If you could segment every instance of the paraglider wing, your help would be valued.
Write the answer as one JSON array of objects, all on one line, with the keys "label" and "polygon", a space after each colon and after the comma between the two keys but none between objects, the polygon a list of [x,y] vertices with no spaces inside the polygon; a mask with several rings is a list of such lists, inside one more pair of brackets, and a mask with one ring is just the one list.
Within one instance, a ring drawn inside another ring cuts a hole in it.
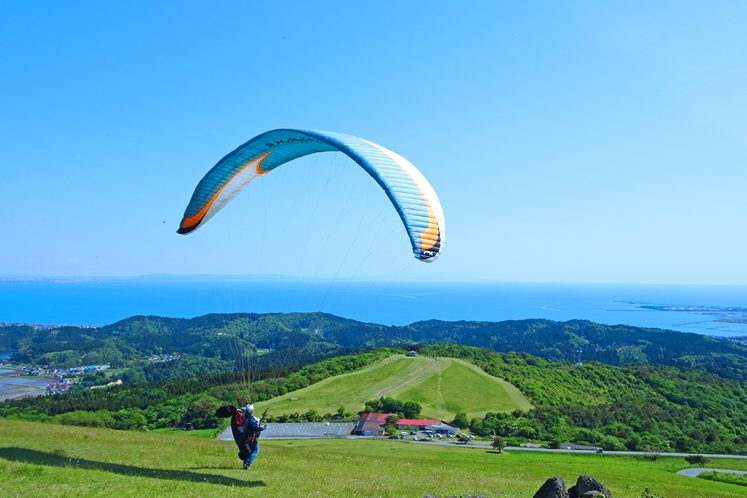
[{"label": "paraglider wing", "polygon": [[426,179],[408,160],[394,152],[372,142],[346,134],[306,130],[278,129],[261,134],[242,145],[219,161],[201,180],[195,190],[177,232],[181,234],[190,233],[203,225],[241,191],[258,178],[285,163],[306,155],[323,152],[343,152],[361,166],[384,190],[400,216],[409,236],[415,258],[425,262],[431,262],[439,256],[443,248],[445,237],[445,225],[443,212],[436,193]]}]

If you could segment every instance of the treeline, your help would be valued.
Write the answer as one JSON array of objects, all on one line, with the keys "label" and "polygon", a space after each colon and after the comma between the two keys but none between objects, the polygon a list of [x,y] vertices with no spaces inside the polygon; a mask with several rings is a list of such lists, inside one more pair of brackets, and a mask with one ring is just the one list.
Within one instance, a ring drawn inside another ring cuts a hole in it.
[{"label": "treeline", "polygon": [[[747,346],[734,341],[672,331],[621,325],[609,326],[582,320],[559,322],[548,320],[524,320],[493,322],[428,320],[401,327],[363,323],[323,313],[245,314],[214,314],[188,319],[137,316],[97,329],[65,327],[49,330],[38,330],[25,326],[0,327],[0,350],[16,350],[15,361],[50,367],[67,367],[102,363],[137,368],[137,362],[155,354],[176,353],[186,356],[206,358],[220,366],[220,370],[239,369],[252,362],[275,361],[277,366],[284,355],[273,357],[258,354],[265,351],[300,353],[308,360],[331,356],[339,348],[348,349],[444,343],[463,344],[501,352],[522,351],[552,362],[576,361],[579,350],[584,362],[595,361],[610,365],[655,364],[701,369],[728,378],[747,380]],[[159,380],[158,372],[135,374],[133,380]],[[167,371],[174,366],[162,367]],[[173,377],[168,373],[161,378]]]},{"label": "treeline", "polygon": [[149,429],[173,427],[189,422],[196,428],[206,428],[217,427],[221,421],[213,416],[216,408],[223,404],[243,405],[249,401],[256,402],[266,400],[308,386],[332,376],[354,371],[383,360],[394,352],[389,348],[350,356],[338,357],[302,367],[277,367],[253,370],[250,383],[246,372],[236,372],[204,375],[196,377],[173,379],[154,383],[114,386],[105,389],[50,396],[43,396],[0,403],[0,417],[4,418],[110,428],[127,430],[144,428]]},{"label": "treeline", "polygon": [[636,365],[615,367],[594,362],[581,365],[551,362],[527,354],[497,353],[473,347],[452,345],[425,346],[419,351],[424,355],[462,358],[475,364],[491,375],[502,378],[518,387],[535,406],[529,412],[489,413],[482,419],[466,420],[463,414],[454,422],[478,435],[500,435],[510,444],[541,440],[553,448],[565,443],[599,446],[608,450],[628,450],[658,452],[674,451],[704,453],[747,453],[747,383],[723,378],[703,371],[657,365]]},{"label": "treeline", "polygon": [[405,402],[388,397],[383,397],[380,399],[368,401],[365,404],[365,412],[382,413],[389,413],[396,414],[399,418],[408,419],[416,419],[419,417],[422,407],[419,403],[412,401],[407,401]]},{"label": "treeline", "polygon": [[331,358],[348,355],[353,355],[367,350],[370,348],[349,347],[345,348],[339,347],[318,345],[318,347],[300,348],[291,348],[248,357],[243,362],[228,361],[215,358],[209,358],[197,356],[186,356],[174,361],[149,363],[145,364],[139,363],[126,370],[122,375],[123,382],[128,383],[159,382],[164,380],[205,375],[212,373],[226,373],[240,371],[271,370],[294,368],[319,362]]}]

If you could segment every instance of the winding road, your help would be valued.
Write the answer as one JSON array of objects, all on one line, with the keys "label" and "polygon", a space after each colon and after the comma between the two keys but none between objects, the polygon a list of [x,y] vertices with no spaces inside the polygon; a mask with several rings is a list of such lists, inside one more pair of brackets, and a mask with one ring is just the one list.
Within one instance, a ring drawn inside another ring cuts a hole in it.
[{"label": "winding road", "polygon": [[724,469],[702,468],[689,468],[678,471],[677,474],[690,477],[698,477],[701,473],[706,472],[712,472],[732,474],[747,475],[747,471],[732,470]]}]

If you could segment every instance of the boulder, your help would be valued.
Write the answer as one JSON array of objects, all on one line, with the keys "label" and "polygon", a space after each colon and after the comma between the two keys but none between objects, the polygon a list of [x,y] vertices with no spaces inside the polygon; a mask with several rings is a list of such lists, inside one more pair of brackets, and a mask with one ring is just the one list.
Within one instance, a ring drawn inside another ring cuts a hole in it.
[{"label": "boulder", "polygon": [[552,477],[546,481],[534,495],[533,498],[568,498],[568,493],[566,492],[565,483],[561,477]]},{"label": "boulder", "polygon": [[568,490],[568,494],[569,498],[613,498],[609,489],[592,477],[587,475],[581,475],[578,479],[575,485]]}]

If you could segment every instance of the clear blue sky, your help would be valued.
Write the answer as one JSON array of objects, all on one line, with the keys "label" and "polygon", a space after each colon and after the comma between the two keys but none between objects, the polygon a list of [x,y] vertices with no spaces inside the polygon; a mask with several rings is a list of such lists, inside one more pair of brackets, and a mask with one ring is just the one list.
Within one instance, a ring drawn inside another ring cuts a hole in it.
[{"label": "clear blue sky", "polygon": [[[0,2],[0,229],[0,275],[75,276],[268,273],[278,275],[357,278],[563,282],[747,284],[747,4],[743,2],[367,2]],[[375,141],[404,155],[425,174],[441,198],[449,234],[443,256],[430,266],[415,261],[398,218],[375,183],[341,154],[321,154],[282,167],[253,185],[204,228],[186,237],[174,233],[196,183],[219,158],[256,134],[278,127],[297,127],[344,132]]]}]

